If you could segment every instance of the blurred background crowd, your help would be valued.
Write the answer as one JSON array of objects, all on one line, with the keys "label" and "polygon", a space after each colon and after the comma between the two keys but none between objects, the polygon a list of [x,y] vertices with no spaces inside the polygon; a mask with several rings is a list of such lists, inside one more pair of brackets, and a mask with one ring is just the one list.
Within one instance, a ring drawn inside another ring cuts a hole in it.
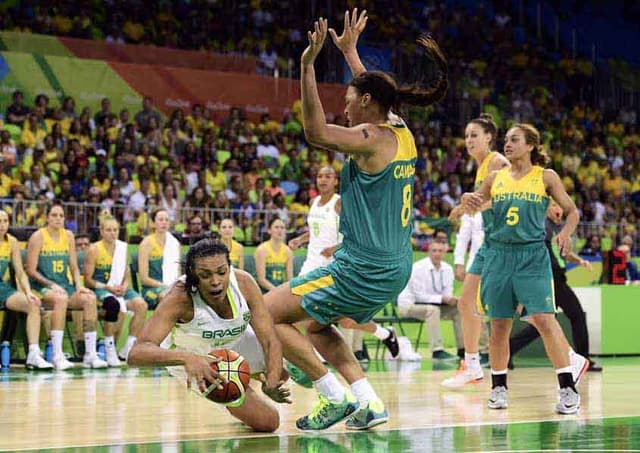
[{"label": "blurred background crowd", "polygon": [[[401,0],[394,2],[358,2],[369,11],[370,22],[361,43],[387,50],[386,67],[407,81],[419,76],[427,83],[435,68],[416,63],[415,37],[426,30],[436,38],[449,57],[451,86],[445,101],[433,109],[403,112],[416,138],[419,154],[415,195],[416,239],[428,238],[472,185],[476,169],[463,144],[464,123],[484,110],[494,115],[504,134],[510,122],[531,122],[542,131],[552,163],[582,213],[579,249],[596,254],[626,240],[633,254],[640,253],[640,134],[638,130],[638,76],[623,58],[585,53],[546,30],[523,11],[522,2],[436,2],[429,4]],[[209,228],[232,212],[238,226],[237,238],[246,243],[259,243],[270,215],[282,217],[291,233],[302,227],[310,198],[315,195],[315,174],[323,164],[340,170],[345,156],[311,147],[304,140],[297,103],[281,119],[263,115],[260,121],[248,121],[243,110],[235,107],[223,115],[197,104],[163,114],[147,96],[138,111],[112,111],[110,99],[103,99],[101,111],[91,111],[71,97],[51,100],[44,94],[28,100],[17,90],[10,105],[3,106],[0,127],[0,196],[12,202],[13,226],[42,226],[44,218],[41,202],[56,198],[79,205],[68,211],[68,227],[84,234],[95,225],[97,207],[110,209],[126,224],[129,236],[145,234],[150,206],[168,208],[176,231],[188,228],[188,219],[197,213]],[[310,18],[324,14],[339,29],[346,3],[286,0],[125,2],[84,0],[79,1],[14,1],[2,6],[0,29],[118,42],[256,56],[258,73],[269,76],[296,77]],[[329,47],[318,63],[320,77],[327,82],[349,80],[338,51]],[[631,2],[617,2],[628,24],[640,21],[640,9]],[[563,12],[578,15],[592,3],[564,1]],[[343,125],[344,117],[331,115],[329,120]]]}]

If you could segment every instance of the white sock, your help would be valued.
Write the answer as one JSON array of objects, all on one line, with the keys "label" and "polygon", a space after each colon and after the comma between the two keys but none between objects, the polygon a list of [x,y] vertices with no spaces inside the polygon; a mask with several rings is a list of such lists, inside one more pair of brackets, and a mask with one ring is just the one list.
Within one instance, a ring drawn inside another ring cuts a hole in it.
[{"label": "white sock", "polygon": [[55,358],[62,358],[63,356],[62,346],[63,338],[63,330],[51,330],[51,337],[53,349],[53,354],[51,355]]},{"label": "white sock", "polygon": [[129,335],[127,339],[126,345],[126,349],[129,350],[131,349],[136,342],[138,337]]},{"label": "white sock", "polygon": [[497,370],[491,369],[491,374],[494,375],[500,375],[505,374],[505,376],[508,372],[508,369],[501,370]]},{"label": "white sock", "polygon": [[572,371],[573,371],[571,366],[567,366],[569,367],[566,367],[554,370],[556,371],[556,374],[567,373],[572,373]]},{"label": "white sock", "polygon": [[326,397],[329,401],[336,402],[342,402],[344,399],[346,393],[344,388],[335,376],[335,375],[328,371],[324,376],[313,382],[318,392],[322,395]]},{"label": "white sock", "polygon": [[110,335],[112,336],[105,336],[104,338],[105,348],[111,349],[115,349],[115,345],[114,336]]},{"label": "white sock", "polygon": [[365,407],[369,401],[379,399],[375,391],[365,377],[352,383],[350,387],[353,394],[358,400],[361,408]]},{"label": "white sock", "polygon": [[382,340],[386,340],[391,334],[390,330],[377,324],[376,325],[376,330],[374,334],[378,339]]},{"label": "white sock", "polygon": [[464,356],[465,364],[466,368],[469,370],[476,370],[481,369],[480,362],[480,354],[478,353],[466,353],[465,351],[465,358]]},{"label": "white sock", "polygon": [[39,344],[35,343],[36,344],[29,344],[29,355],[34,354],[38,354],[40,353],[40,349]]},{"label": "white sock", "polygon": [[85,348],[85,355],[97,355],[96,344],[97,334],[95,330],[90,332],[84,332]]}]

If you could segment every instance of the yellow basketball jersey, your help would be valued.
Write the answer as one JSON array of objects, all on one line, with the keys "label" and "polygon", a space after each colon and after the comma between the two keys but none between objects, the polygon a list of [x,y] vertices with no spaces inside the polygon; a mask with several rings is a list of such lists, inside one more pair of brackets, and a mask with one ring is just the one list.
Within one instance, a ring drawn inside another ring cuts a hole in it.
[{"label": "yellow basketball jersey", "polygon": [[60,230],[58,239],[54,240],[49,233],[46,227],[40,229],[42,240],[42,247],[40,251],[38,262],[38,271],[48,279],[60,284],[71,284],[72,280],[71,271],[69,265],[69,244],[67,234],[67,230],[63,229]]},{"label": "yellow basketball jersey", "polygon": [[236,241],[235,240],[231,240],[231,247],[229,253],[230,260],[232,266],[237,268],[239,266],[240,258],[240,249],[241,245]]},{"label": "yellow basketball jersey", "polygon": [[277,286],[286,281],[286,266],[288,257],[287,256],[287,247],[285,244],[281,244],[279,252],[275,252],[270,241],[264,243],[267,251],[266,264],[266,277],[273,285]]},{"label": "yellow basketball jersey", "polygon": [[0,280],[3,282],[10,282],[11,251],[11,240],[12,236],[7,233],[6,239],[0,242]]},{"label": "yellow basketball jersey", "polygon": [[489,174],[489,166],[495,155],[499,154],[498,152],[492,151],[485,157],[479,166],[476,174],[475,181],[475,188],[476,190],[481,186],[483,182]]}]

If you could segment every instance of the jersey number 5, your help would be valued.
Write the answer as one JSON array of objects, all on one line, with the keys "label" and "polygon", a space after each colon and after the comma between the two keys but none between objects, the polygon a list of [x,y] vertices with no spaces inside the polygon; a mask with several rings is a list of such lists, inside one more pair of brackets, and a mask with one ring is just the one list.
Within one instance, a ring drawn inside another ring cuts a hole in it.
[{"label": "jersey number 5", "polygon": [[403,197],[403,203],[401,213],[401,219],[402,227],[406,227],[409,223],[411,217],[412,209],[412,184],[406,184],[403,188],[402,199]]},{"label": "jersey number 5", "polygon": [[519,216],[519,207],[510,207],[507,212],[506,217],[506,224],[510,226],[514,226],[518,224],[520,219]]}]

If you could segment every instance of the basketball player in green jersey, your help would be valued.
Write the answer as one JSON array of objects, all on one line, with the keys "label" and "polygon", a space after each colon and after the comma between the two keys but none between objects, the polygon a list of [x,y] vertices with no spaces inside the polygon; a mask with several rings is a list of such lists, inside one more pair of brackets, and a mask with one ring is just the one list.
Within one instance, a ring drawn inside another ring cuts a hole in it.
[{"label": "basketball player in green jersey", "polygon": [[[26,331],[29,349],[25,365],[27,369],[45,370],[53,368],[52,364],[44,360],[39,345],[39,339],[41,319],[41,300],[32,293],[30,284],[22,263],[22,259],[17,239],[8,233],[9,225],[9,214],[5,211],[0,209],[0,310],[6,308],[13,311],[26,313]],[[11,280],[10,267],[14,267],[15,281]],[[20,292],[16,288],[16,280],[19,284]]]},{"label": "basketball player in green jersey", "polygon": [[53,345],[53,353],[52,362],[55,369],[62,370],[74,367],[63,355],[62,346],[63,334],[67,308],[83,311],[83,326],[86,351],[82,361],[85,368],[106,368],[108,363],[98,358],[96,348],[96,327],[97,317],[96,296],[92,291],[82,286],[76,253],[74,236],[72,232],[64,228],[65,213],[62,205],[58,202],[53,202],[48,211],[46,219],[47,225],[34,233],[29,239],[27,246],[27,256],[26,269],[32,283],[33,290],[41,297],[43,305],[53,311],[51,322],[51,337]]},{"label": "basketball player in green jersey", "polygon": [[254,254],[256,270],[257,281],[262,289],[263,293],[276,288],[279,285],[293,278],[293,253],[289,247],[285,242],[286,229],[283,221],[277,217],[273,217],[268,224],[269,239],[258,246]]},{"label": "basketball player in green jersey", "polygon": [[[462,293],[458,303],[458,307],[462,320],[465,356],[458,373],[454,376],[443,381],[442,385],[449,388],[458,388],[470,383],[477,383],[482,382],[484,375],[480,363],[479,344],[482,328],[482,316],[477,314],[475,308],[486,251],[489,246],[487,239],[490,232],[492,218],[490,209],[484,209],[481,214],[477,214],[472,217],[463,218],[463,222],[470,222],[470,235],[477,236],[471,240],[480,238],[482,244],[475,254],[471,251],[474,256],[471,264],[466,274],[462,265],[463,282]],[[497,136],[497,127],[491,115],[483,114],[477,118],[470,121],[465,127],[465,144],[469,153],[474,159],[478,166],[475,179],[475,189],[479,188],[484,180],[492,171],[497,170],[509,165],[508,160],[501,154],[491,150]],[[460,204],[450,213],[449,220],[454,221],[464,214],[463,208]],[[456,264],[456,276],[460,270]]]},{"label": "basketball player in green jersey", "polygon": [[[412,249],[410,241],[412,231],[413,189],[417,154],[413,136],[401,119],[395,116],[389,120],[392,109],[402,104],[430,105],[442,98],[448,86],[446,62],[437,44],[429,38],[421,38],[418,42],[438,65],[441,74],[434,88],[426,90],[415,87],[398,87],[391,75],[376,71],[359,73],[350,83],[345,98],[345,112],[350,128],[327,124],[318,93],[313,64],[323,45],[327,34],[327,21],[321,17],[314,25],[315,31],[308,34],[309,45],[301,57],[302,113],[306,137],[311,144],[350,154],[341,172],[341,196],[343,211],[340,222],[340,230],[344,239],[332,262],[280,286],[265,296],[265,301],[274,319],[285,357],[309,376],[320,394],[318,402],[310,414],[297,420],[296,426],[304,431],[325,429],[354,414],[347,422],[348,429],[366,429],[388,421],[387,411],[368,381],[350,349],[331,323],[347,316],[360,324],[369,321],[385,305],[396,298],[408,281],[412,266]],[[324,358],[340,372],[350,385],[356,399],[318,359],[313,350],[312,343]],[[345,36],[335,37],[338,41],[348,35],[362,22],[355,13],[352,21],[345,20]],[[305,337],[292,324],[312,318]]]},{"label": "basketball player in green jersey", "polygon": [[[548,161],[548,157],[541,149],[539,132],[530,124],[517,124],[507,131],[504,150],[512,166],[491,173],[476,192],[463,195],[462,202],[470,212],[480,210],[487,201],[491,201],[493,226],[489,235],[490,246],[487,251],[481,278],[481,298],[483,308],[491,319],[490,359],[492,372],[492,389],[488,404],[489,408],[502,409],[507,407],[507,364],[509,357],[509,337],[514,316],[520,304],[529,322],[537,328],[542,338],[548,355],[556,371],[560,389],[556,412],[563,414],[576,413],[580,406],[580,397],[576,389],[570,355],[571,350],[560,326],[555,317],[555,306],[550,258],[544,243],[546,214],[551,196],[563,209],[568,221],[555,238],[561,253],[565,257],[571,250],[571,237],[579,221],[579,214],[575,205],[566,192],[558,175],[552,170],[542,168]],[[584,371],[589,364],[584,358]]]}]

